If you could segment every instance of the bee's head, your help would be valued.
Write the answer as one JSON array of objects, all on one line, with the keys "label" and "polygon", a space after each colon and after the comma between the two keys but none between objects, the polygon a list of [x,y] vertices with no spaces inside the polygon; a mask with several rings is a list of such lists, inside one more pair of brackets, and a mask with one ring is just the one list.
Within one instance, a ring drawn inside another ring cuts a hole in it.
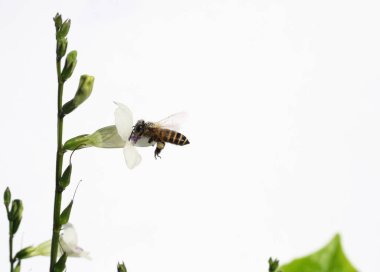
[{"label": "bee's head", "polygon": [[135,143],[137,142],[142,135],[145,130],[146,126],[146,124],[144,120],[138,120],[136,124],[133,127],[133,128],[132,132],[129,138],[129,140],[131,140]]}]

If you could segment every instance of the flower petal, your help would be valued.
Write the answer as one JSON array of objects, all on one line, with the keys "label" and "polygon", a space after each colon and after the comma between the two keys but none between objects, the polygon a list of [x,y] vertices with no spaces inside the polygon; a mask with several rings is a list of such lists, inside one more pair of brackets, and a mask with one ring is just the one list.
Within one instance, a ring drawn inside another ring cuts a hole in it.
[{"label": "flower petal", "polygon": [[141,157],[140,155],[134,146],[128,141],[127,141],[123,151],[124,151],[124,155],[127,166],[130,169],[132,169],[138,165],[141,161]]},{"label": "flower petal", "polygon": [[[78,240],[76,231],[71,223],[70,223],[63,225],[63,231],[60,237],[60,240],[64,242],[67,246],[72,247],[73,247],[77,246]],[[65,252],[67,251],[65,250],[64,250]]]},{"label": "flower petal", "polygon": [[127,141],[132,131],[133,121],[133,115],[129,108],[125,105],[124,104],[115,102],[115,104],[119,107],[115,110],[114,114],[115,118],[115,124],[117,128],[117,130],[120,136],[123,140]]}]

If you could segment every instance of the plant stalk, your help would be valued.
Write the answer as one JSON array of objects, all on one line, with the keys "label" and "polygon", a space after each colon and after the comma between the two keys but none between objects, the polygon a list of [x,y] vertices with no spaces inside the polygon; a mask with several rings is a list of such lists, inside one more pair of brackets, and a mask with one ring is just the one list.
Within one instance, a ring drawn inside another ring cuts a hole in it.
[{"label": "plant stalk", "polygon": [[[13,227],[13,223],[10,219],[9,222],[9,256],[10,268],[10,272],[13,272],[14,270],[14,266],[13,249],[13,230],[12,232]],[[9,211],[8,207],[6,207],[8,216],[9,218]]]},{"label": "plant stalk", "polygon": [[54,272],[54,266],[56,262],[58,250],[60,229],[61,229],[60,220],[61,205],[62,195],[62,191],[60,191],[59,183],[62,173],[62,167],[64,152],[62,144],[63,125],[62,106],[63,84],[61,77],[61,61],[57,59],[56,63],[58,83],[58,98],[57,109],[58,109],[57,116],[57,142],[56,165],[55,192],[54,204],[53,227],[50,262],[50,272]]}]

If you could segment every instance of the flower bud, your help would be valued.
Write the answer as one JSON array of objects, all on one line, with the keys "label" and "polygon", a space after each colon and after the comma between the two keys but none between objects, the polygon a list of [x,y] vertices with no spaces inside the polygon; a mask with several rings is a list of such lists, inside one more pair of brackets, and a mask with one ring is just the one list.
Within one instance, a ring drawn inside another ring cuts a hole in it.
[{"label": "flower bud", "polygon": [[58,12],[55,17],[53,19],[55,23],[56,30],[58,31],[58,30],[62,25],[62,18],[60,14]]},{"label": "flower bud", "polygon": [[124,262],[122,263],[118,263],[117,268],[118,272],[127,272],[127,270],[125,266]]},{"label": "flower bud", "polygon": [[56,38],[59,39],[66,37],[69,31],[71,24],[71,20],[69,19],[67,19],[61,26],[58,31],[56,35]]},{"label": "flower bud", "polygon": [[70,139],[66,141],[63,147],[64,150],[76,150],[87,147],[91,147],[91,145],[89,143],[90,140],[89,139],[88,134],[83,134]]},{"label": "flower bud", "polygon": [[64,224],[68,223],[70,216],[71,211],[73,204],[73,200],[71,200],[71,201],[67,207],[63,210],[60,216],[60,224],[62,225],[66,225]]},{"label": "flower bud", "polygon": [[75,68],[77,61],[77,51],[73,50],[75,51],[72,51],[67,55],[64,67],[61,74],[61,78],[62,82],[64,82],[69,78],[70,78]]},{"label": "flower bud", "polygon": [[16,233],[18,229],[22,219],[23,207],[22,201],[18,199],[17,199],[12,202],[12,208],[10,214],[10,220],[13,222],[11,230],[10,230],[12,234],[14,234]]},{"label": "flower bud", "polygon": [[67,38],[62,38],[58,40],[57,41],[57,46],[56,51],[57,59],[60,60],[66,53],[68,43]]},{"label": "flower bud", "polygon": [[70,183],[71,174],[72,170],[72,166],[71,162],[67,168],[66,168],[59,181],[60,190],[63,191]]},{"label": "flower bud", "polygon": [[94,81],[94,77],[92,76],[86,75],[82,75],[79,84],[78,89],[73,99],[69,101],[63,106],[62,111],[63,115],[69,114],[70,113],[74,110],[88,98],[91,94],[93,87]]},{"label": "flower bud", "polygon": [[11,193],[9,188],[8,186],[4,192],[4,204],[7,208],[8,209],[11,199]]},{"label": "flower bud", "polygon": [[279,266],[279,260],[270,258],[268,261],[269,265],[269,272],[275,272]]},{"label": "flower bud", "polygon": [[19,259],[24,259],[29,257],[34,251],[36,249],[32,246],[31,246],[24,248],[19,251],[15,256],[15,258],[21,260]]},{"label": "flower bud", "polygon": [[61,272],[65,271],[66,265],[65,266],[67,259],[67,255],[65,252],[60,258],[56,264],[54,266],[54,272]]},{"label": "flower bud", "polygon": [[21,261],[18,261],[16,266],[13,271],[16,272],[20,272],[21,270]]}]

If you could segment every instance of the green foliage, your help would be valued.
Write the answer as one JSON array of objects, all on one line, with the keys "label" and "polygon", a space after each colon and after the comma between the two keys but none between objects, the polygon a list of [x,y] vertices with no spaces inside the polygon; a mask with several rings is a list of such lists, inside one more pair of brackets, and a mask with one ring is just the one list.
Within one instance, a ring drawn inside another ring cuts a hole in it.
[{"label": "green foliage", "polygon": [[62,272],[64,271],[66,267],[67,255],[65,252],[60,258],[56,264],[54,266],[54,272]]},{"label": "green foliage", "polygon": [[71,211],[73,204],[73,200],[71,200],[71,201],[67,207],[63,210],[60,216],[60,225],[63,225],[68,223],[70,216]]},{"label": "green foliage", "polygon": [[300,258],[294,260],[289,263],[282,266],[281,267],[282,272],[355,272],[357,271],[352,265],[345,255],[341,244],[341,240],[339,235],[337,234],[328,244],[321,249],[314,253],[310,255]]},{"label": "green foliage", "polygon": [[67,168],[66,168],[59,181],[59,185],[61,190],[63,191],[70,183],[71,176],[72,170],[72,164],[70,163]]}]

